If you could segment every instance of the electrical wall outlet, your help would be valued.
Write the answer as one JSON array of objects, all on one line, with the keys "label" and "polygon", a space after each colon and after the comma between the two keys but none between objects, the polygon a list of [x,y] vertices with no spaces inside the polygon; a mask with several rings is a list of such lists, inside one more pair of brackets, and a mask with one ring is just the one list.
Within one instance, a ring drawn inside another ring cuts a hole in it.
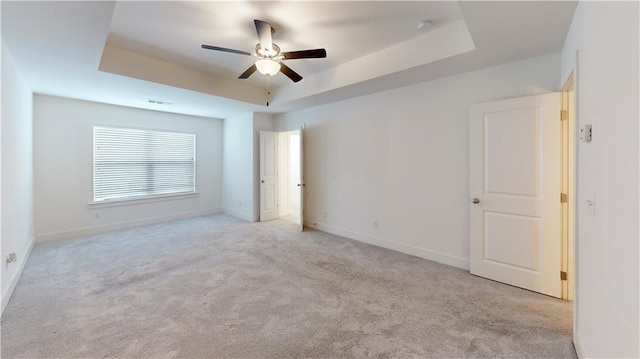
[{"label": "electrical wall outlet", "polygon": [[377,229],[379,224],[377,220],[374,220],[373,223],[373,228],[376,229]]},{"label": "electrical wall outlet", "polygon": [[7,259],[6,258],[7,263],[17,262],[17,254],[15,252],[13,253],[8,254]]},{"label": "electrical wall outlet", "polygon": [[326,210],[322,212],[322,216],[323,218],[327,218],[328,214]]},{"label": "electrical wall outlet", "polygon": [[589,124],[587,124],[580,128],[579,137],[579,141],[584,142],[591,142],[592,138],[592,126]]}]

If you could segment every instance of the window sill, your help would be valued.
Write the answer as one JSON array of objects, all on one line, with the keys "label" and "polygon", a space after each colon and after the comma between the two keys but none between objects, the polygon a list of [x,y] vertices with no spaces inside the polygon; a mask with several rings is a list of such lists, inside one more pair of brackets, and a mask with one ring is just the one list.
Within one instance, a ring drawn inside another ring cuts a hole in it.
[{"label": "window sill", "polygon": [[158,202],[175,200],[193,198],[200,196],[198,192],[190,192],[188,193],[172,194],[131,198],[108,200],[97,202],[91,202],[87,205],[89,209],[98,208],[102,208],[135,205]]}]

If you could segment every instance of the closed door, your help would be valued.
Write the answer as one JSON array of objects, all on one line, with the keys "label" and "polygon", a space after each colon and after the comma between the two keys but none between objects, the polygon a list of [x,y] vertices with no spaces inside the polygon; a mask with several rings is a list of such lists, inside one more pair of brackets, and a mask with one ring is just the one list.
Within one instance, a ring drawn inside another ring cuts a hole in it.
[{"label": "closed door", "polygon": [[561,93],[553,93],[473,105],[470,110],[470,269],[473,274],[556,297],[561,297],[561,165]]},{"label": "closed door", "polygon": [[278,193],[277,189],[278,185],[277,178],[277,133],[269,131],[260,131],[260,221],[264,221],[278,218]]}]

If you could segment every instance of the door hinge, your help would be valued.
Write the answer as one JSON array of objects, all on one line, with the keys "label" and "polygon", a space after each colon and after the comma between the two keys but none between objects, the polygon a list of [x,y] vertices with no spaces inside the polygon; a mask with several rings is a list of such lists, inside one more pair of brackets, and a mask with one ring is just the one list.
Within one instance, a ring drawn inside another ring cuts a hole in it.
[{"label": "door hinge", "polygon": [[563,121],[568,120],[568,111],[566,110],[561,110],[561,114],[560,118],[562,122]]},{"label": "door hinge", "polygon": [[560,279],[563,281],[567,281],[567,272],[563,271],[561,271],[560,274]]},{"label": "door hinge", "polygon": [[563,203],[567,203],[568,197],[567,199],[567,194],[563,193],[561,193],[560,196],[560,202]]}]

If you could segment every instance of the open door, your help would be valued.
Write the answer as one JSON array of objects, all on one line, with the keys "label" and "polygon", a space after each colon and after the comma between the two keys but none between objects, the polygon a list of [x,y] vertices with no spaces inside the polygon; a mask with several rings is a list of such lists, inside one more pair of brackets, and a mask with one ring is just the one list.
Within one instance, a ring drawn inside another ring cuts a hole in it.
[{"label": "open door", "polygon": [[289,141],[288,146],[288,158],[289,166],[286,167],[289,177],[290,189],[291,191],[288,200],[288,208],[289,218],[293,219],[296,224],[299,225],[300,231],[303,231],[304,225],[303,211],[304,205],[304,196],[305,186],[303,174],[303,145],[302,130],[287,132],[287,137]]},{"label": "open door", "polygon": [[470,111],[470,273],[476,275],[556,297],[561,297],[562,203],[567,197],[561,193],[561,93],[553,93],[473,105]]},{"label": "open door", "polygon": [[277,132],[267,131],[260,131],[260,221],[265,221],[277,218],[279,217],[277,202],[278,204],[278,189],[277,166],[277,144],[278,136]]},{"label": "open door", "polygon": [[304,126],[301,126],[299,133],[299,178],[300,204],[299,209],[300,231],[304,231],[304,205],[305,189],[306,185],[304,181],[304,145],[303,147]]}]

